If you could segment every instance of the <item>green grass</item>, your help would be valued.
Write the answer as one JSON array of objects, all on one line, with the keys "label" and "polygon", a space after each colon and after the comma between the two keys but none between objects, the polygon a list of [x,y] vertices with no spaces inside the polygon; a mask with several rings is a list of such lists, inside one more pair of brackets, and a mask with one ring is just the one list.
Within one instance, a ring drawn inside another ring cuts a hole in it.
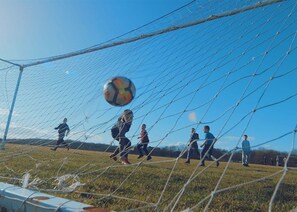
[{"label": "green grass", "polygon": [[[0,152],[0,177],[21,178],[24,173],[30,172],[31,179],[38,178],[42,180],[38,187],[40,189],[51,189],[55,187],[55,177],[67,174],[79,174],[80,182],[85,184],[75,192],[69,193],[54,193],[58,196],[75,200],[103,208],[108,208],[112,210],[126,210],[146,206],[142,201],[152,203],[157,202],[175,162],[163,162],[174,158],[153,157],[152,162],[162,162],[164,163],[143,164],[139,166],[123,166],[109,159],[109,154],[89,151],[59,149],[55,152],[50,151],[49,148],[17,145],[7,145],[7,149]],[[268,211],[269,202],[275,187],[281,175],[280,174],[271,178],[216,194],[210,206],[210,211]],[[216,185],[227,163],[222,162],[218,168],[212,165],[189,184],[176,207],[177,211],[193,206],[209,195]],[[282,167],[276,167],[251,164],[249,168],[243,167],[237,163],[231,163],[218,189],[220,189],[268,176],[282,169]],[[297,207],[297,169],[288,172],[277,194],[273,207],[273,211],[288,211]],[[190,165],[185,165],[183,159],[178,162],[158,209],[163,210],[187,181],[197,164],[198,160],[192,160]],[[20,185],[19,181],[12,179],[0,178],[4,182]],[[130,198],[125,200],[116,197],[95,195],[95,194],[112,194],[116,196]],[[134,154],[129,156],[131,163],[139,163]],[[194,210],[201,211],[208,201],[207,200]],[[152,211],[152,208],[145,208],[140,211]],[[201,171],[203,167],[199,167],[196,174]],[[206,165],[212,163],[207,160]],[[94,195],[89,195],[85,193],[93,193]]]}]

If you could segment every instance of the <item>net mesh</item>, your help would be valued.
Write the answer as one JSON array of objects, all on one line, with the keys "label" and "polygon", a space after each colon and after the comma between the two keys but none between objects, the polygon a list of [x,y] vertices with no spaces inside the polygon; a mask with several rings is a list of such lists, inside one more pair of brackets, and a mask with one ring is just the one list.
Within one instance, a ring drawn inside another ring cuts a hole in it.
[{"label": "net mesh", "polygon": [[[9,129],[7,150],[0,152],[1,171],[0,180],[20,185],[25,174],[30,173],[28,188],[61,194],[103,207],[107,206],[119,210],[147,210],[151,208],[166,210],[198,210],[217,209],[250,210],[259,206],[247,206],[242,199],[256,200],[260,197],[265,197],[265,209],[292,209],[295,203],[289,202],[286,207],[281,205],[277,192],[290,186],[294,190],[292,179],[296,178],[296,169],[287,166],[288,160],[294,156],[296,127],[296,111],[294,107],[297,95],[296,82],[297,13],[296,1],[283,1],[263,7],[257,8],[178,30],[161,34],[88,53],[24,68],[16,103]],[[117,143],[110,135],[110,130],[123,110],[129,108],[136,114],[128,136],[135,148],[137,144],[140,127],[144,122],[148,127],[150,151],[152,155],[163,147],[173,145],[183,145],[180,154],[174,158],[160,158],[154,157],[152,161],[136,160],[130,166],[123,166],[111,160],[106,153],[80,151],[95,143],[103,143],[102,152],[109,152]],[[182,25],[242,8],[257,4],[258,1],[194,1],[144,26],[109,41],[111,43]],[[188,149],[189,129],[193,127],[201,134],[202,125],[209,125],[218,140],[214,146],[227,150],[219,156],[219,160],[225,160],[220,169],[214,169],[213,165],[216,161],[207,163],[207,167],[200,167],[198,163],[190,168],[185,166],[180,159]],[[257,169],[252,172],[243,172],[233,163],[233,156],[241,147],[241,139],[244,134],[253,134],[252,147],[255,151],[258,147],[279,149],[285,153],[287,158],[283,168],[266,170],[262,172]],[[133,81],[137,89],[137,95],[131,104],[124,108],[112,107],[104,101],[102,90],[104,83],[113,76],[125,76]],[[0,65],[0,109],[1,119],[0,130],[4,132],[20,68],[2,61]],[[53,129],[67,116],[71,132],[67,138],[72,148],[69,152],[50,152],[48,147],[54,144],[58,134]],[[40,60],[16,61],[21,64],[29,64]],[[249,195],[255,186],[259,190],[257,195]],[[236,179],[235,175],[243,175],[243,178]],[[9,145],[20,141],[22,145]],[[227,195],[236,199],[233,203]]]}]

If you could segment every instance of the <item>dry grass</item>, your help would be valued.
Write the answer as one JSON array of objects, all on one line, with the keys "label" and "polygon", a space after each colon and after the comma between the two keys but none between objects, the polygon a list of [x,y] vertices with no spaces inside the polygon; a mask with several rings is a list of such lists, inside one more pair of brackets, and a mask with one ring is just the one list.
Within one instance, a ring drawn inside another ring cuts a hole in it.
[{"label": "dry grass", "polygon": [[[76,191],[68,194],[56,193],[56,195],[101,207],[109,208],[113,210],[126,210],[149,205],[140,202],[157,203],[165,184],[174,164],[174,161],[164,162],[173,158],[154,157],[152,162],[163,162],[161,163],[145,163],[138,166],[139,161],[134,154],[129,156],[132,166],[123,166],[109,159],[108,153],[104,153],[88,151],[59,149],[55,152],[50,151],[49,148],[41,147],[14,145],[7,145],[7,150],[0,152],[0,160],[2,164],[0,168],[0,177],[8,177],[12,179],[1,178],[1,181],[20,185],[19,181],[11,178],[21,178],[23,174],[27,172],[31,173],[31,179],[38,178],[42,180],[38,187],[40,189],[51,189],[56,186],[55,181],[56,177],[68,174],[77,174],[80,178],[80,182],[85,184]],[[262,181],[246,185],[216,194],[210,206],[210,211],[268,211],[269,201],[281,174]],[[176,207],[177,211],[193,206],[209,195],[216,185],[226,165],[223,161],[218,168],[213,165],[207,169],[196,178],[186,187],[185,191]],[[258,165],[252,165],[247,168],[235,163],[231,163],[218,189],[220,189],[261,178],[280,171],[283,167],[277,167]],[[289,171],[277,194],[273,207],[274,211],[288,211],[297,207],[297,169]],[[183,160],[179,160],[159,205],[159,209],[163,210],[186,182],[198,163],[198,160],[192,160],[190,165],[185,165]],[[207,202],[207,200],[194,210],[201,211]],[[115,196],[129,198],[125,200],[120,198],[103,195],[111,193]],[[203,168],[199,167],[195,174],[202,172]],[[152,211],[152,208],[138,209],[144,211]]]}]

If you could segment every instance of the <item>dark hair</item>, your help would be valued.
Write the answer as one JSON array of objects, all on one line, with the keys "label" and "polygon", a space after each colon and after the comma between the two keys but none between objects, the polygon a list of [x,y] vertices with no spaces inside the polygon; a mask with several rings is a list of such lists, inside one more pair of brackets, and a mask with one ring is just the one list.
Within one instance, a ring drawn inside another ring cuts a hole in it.
[{"label": "dark hair", "polygon": [[207,125],[206,125],[203,127],[207,129],[210,130],[210,127]]},{"label": "dark hair", "polygon": [[133,115],[133,112],[131,110],[127,109],[125,110],[124,110],[123,114],[126,115]]},{"label": "dark hair", "polygon": [[244,137],[248,137],[245,133]]}]

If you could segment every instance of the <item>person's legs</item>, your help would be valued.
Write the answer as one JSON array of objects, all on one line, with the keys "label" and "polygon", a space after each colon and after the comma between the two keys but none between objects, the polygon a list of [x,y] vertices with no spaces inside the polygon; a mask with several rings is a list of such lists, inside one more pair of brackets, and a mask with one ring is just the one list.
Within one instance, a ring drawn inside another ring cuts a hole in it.
[{"label": "person's legs", "polygon": [[199,146],[194,146],[194,152],[195,150],[198,156],[198,159],[200,159],[200,153],[198,147]]},{"label": "person's legs", "polygon": [[116,147],[116,148],[112,154],[108,156],[111,158],[115,161],[117,161],[117,154],[118,156],[120,149],[119,151],[119,147]]},{"label": "person's legs", "polygon": [[113,138],[114,139],[118,141],[119,141],[119,129],[117,128],[112,128],[111,130],[111,134]]},{"label": "person's legs", "polygon": [[247,155],[247,165],[249,165],[250,161],[250,152],[248,152]]},{"label": "person's legs", "polygon": [[56,143],[56,146],[52,148],[51,149],[51,150],[56,151],[56,150],[59,146],[60,144],[64,143],[64,142],[63,138],[59,137]]},{"label": "person's legs", "polygon": [[128,154],[129,148],[131,145],[131,143],[129,139],[125,137],[120,137],[120,154],[122,162],[122,163],[126,164],[130,164],[130,162],[128,160]]},{"label": "person's legs", "polygon": [[190,160],[192,156],[193,151],[192,147],[188,147],[187,154],[187,159],[185,163],[190,163]]},{"label": "person's legs", "polygon": [[143,150],[144,152],[148,157],[149,153],[147,148],[148,144],[143,144]]},{"label": "person's legs", "polygon": [[218,167],[219,166],[219,162],[218,159],[213,156],[213,146],[212,146],[209,151],[208,154],[210,159],[213,159],[211,160],[216,161],[216,166]]},{"label": "person's legs", "polygon": [[139,158],[143,157],[142,150],[141,150],[143,146],[143,144],[138,144],[137,147],[139,155],[138,158]]},{"label": "person's legs", "polygon": [[204,146],[201,153],[201,166],[205,166],[205,163],[206,155],[205,155],[208,150],[209,147],[208,146]]},{"label": "person's legs", "polygon": [[148,143],[144,143],[146,144],[143,144],[143,150],[144,152],[147,156],[147,160],[151,160],[152,158],[150,154],[149,153],[148,148],[147,150]]},{"label": "person's legs", "polygon": [[247,164],[247,155],[243,150],[242,155],[242,163],[245,167]]},{"label": "person's legs", "polygon": [[[118,128],[112,128],[111,130],[111,134],[113,138],[114,139],[118,141],[119,141],[119,132]],[[114,151],[109,157],[116,161],[117,159],[117,154],[118,156],[120,149],[119,151],[119,147],[116,147],[116,149]]]},{"label": "person's legs", "polygon": [[64,147],[63,146],[67,148],[67,150],[69,150],[69,146],[64,140],[58,145],[60,146]]}]

